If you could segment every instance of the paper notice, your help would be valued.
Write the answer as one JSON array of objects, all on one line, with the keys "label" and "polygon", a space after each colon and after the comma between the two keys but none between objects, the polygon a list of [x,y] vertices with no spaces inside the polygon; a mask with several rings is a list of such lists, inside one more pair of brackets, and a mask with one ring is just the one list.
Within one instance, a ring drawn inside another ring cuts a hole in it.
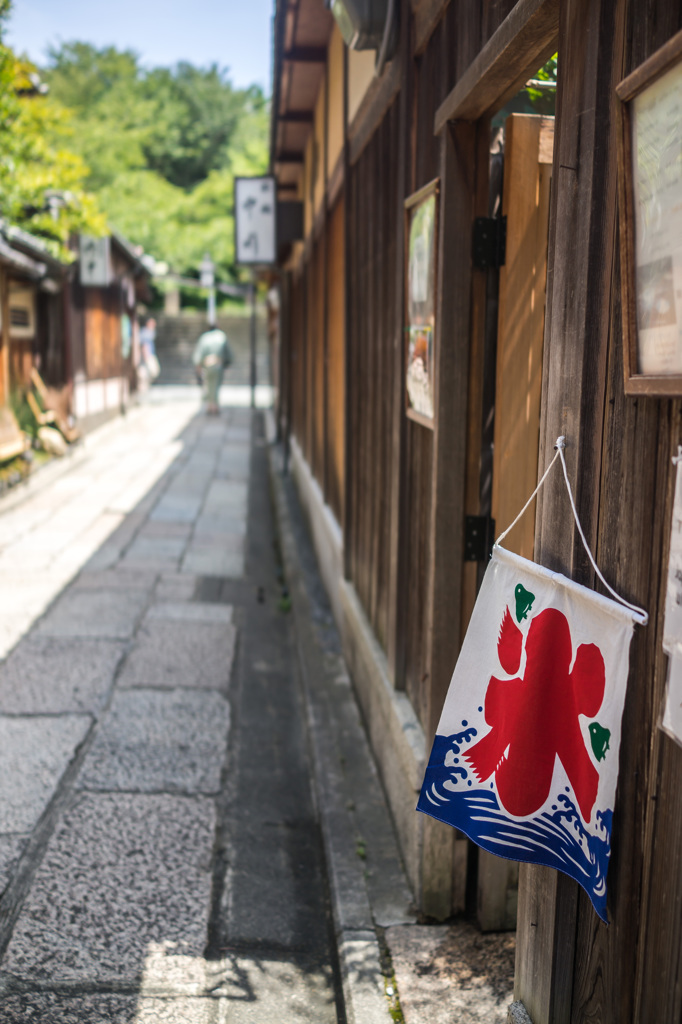
[{"label": "paper notice", "polygon": [[677,457],[673,460],[676,465],[676,483],[672,519],[665,608],[663,646],[669,657],[667,686],[665,704],[661,727],[682,746],[682,472],[680,468],[682,461],[682,446],[679,446]]}]

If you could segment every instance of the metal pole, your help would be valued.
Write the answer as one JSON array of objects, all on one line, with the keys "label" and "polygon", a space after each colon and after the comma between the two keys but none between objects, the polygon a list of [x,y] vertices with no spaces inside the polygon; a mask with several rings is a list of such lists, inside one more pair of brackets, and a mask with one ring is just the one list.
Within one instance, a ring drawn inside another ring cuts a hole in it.
[{"label": "metal pole", "polygon": [[250,374],[251,396],[251,408],[255,408],[256,370],[256,286],[255,271],[253,271],[250,286],[251,310],[250,333]]},{"label": "metal pole", "polygon": [[216,292],[214,287],[209,288],[208,300],[207,317],[209,326],[214,326],[216,319]]}]

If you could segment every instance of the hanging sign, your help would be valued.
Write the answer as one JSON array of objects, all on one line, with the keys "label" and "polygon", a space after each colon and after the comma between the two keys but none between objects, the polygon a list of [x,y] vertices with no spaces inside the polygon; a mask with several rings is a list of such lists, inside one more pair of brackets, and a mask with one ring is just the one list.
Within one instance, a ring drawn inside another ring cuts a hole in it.
[{"label": "hanging sign", "polygon": [[111,282],[112,275],[111,271],[110,240],[109,236],[97,237],[81,235],[79,239],[80,284],[85,287],[107,287]]},{"label": "hanging sign", "polygon": [[509,859],[555,867],[577,880],[587,892],[599,916],[606,922],[606,880],[617,779],[621,723],[629,666],[629,648],[635,621],[646,622],[646,614],[626,607],[495,544],[453,676],[429,760],[417,809],[457,828],[485,850]]},{"label": "hanging sign", "polygon": [[434,424],[434,340],[436,305],[438,200],[439,182],[434,180],[405,200],[406,229],[405,236],[405,264],[406,376],[406,413],[408,417],[432,429]]},{"label": "hanging sign", "polygon": [[682,31],[678,33],[617,86],[616,92],[620,100],[619,161],[619,191],[623,312],[625,392],[634,394],[682,395],[682,124],[680,113],[680,93],[682,89]]},{"label": "hanging sign", "polygon": [[249,178],[235,178],[235,241],[236,263],[242,265],[267,265],[276,262],[276,201],[275,178],[268,176]]}]

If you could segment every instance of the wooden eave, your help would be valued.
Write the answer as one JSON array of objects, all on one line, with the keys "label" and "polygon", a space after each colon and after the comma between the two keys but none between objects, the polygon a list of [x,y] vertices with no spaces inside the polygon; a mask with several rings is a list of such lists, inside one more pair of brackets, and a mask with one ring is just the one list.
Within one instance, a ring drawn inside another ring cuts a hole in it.
[{"label": "wooden eave", "polygon": [[328,44],[333,25],[332,16],[320,0],[279,0],[276,10],[271,138],[271,168],[281,186],[292,190],[299,180],[306,146],[313,124],[315,107],[327,59]]}]

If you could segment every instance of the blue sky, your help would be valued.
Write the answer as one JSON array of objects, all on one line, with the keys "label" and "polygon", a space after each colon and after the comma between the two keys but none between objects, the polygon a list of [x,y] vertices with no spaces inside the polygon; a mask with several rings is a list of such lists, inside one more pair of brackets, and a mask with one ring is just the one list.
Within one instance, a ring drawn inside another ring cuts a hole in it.
[{"label": "blue sky", "polygon": [[230,77],[234,85],[241,87],[256,83],[270,92],[271,30],[273,0],[118,0],[108,3],[97,0],[14,0],[6,40],[17,52],[26,52],[37,64],[43,62],[48,45],[71,40],[90,42],[99,47],[112,44],[120,48],[131,48],[139,53],[144,66],[169,65],[184,59],[198,65],[217,63],[230,69]]}]

